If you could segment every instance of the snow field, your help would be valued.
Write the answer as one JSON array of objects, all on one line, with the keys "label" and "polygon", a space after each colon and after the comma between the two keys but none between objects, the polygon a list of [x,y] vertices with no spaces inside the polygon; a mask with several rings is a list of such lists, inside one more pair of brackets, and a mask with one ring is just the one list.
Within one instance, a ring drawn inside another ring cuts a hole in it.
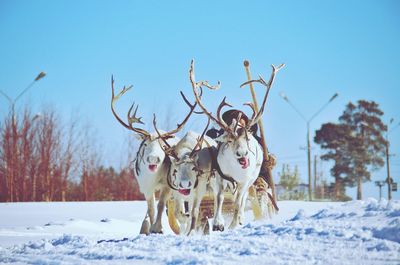
[{"label": "snow field", "polygon": [[400,201],[377,201],[373,198],[365,201],[355,201],[344,203],[303,202],[287,201],[279,202],[280,213],[272,219],[259,222],[252,221],[252,212],[246,212],[245,224],[238,229],[221,232],[212,232],[210,236],[195,235],[190,237],[173,235],[164,216],[164,235],[137,235],[146,209],[145,202],[93,202],[0,204],[0,263],[35,264],[301,264],[400,264]]}]

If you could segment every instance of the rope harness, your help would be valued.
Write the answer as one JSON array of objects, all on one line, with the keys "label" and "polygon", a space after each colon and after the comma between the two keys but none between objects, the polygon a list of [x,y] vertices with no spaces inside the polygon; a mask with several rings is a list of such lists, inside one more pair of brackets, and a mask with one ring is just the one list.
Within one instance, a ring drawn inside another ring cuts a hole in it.
[{"label": "rope harness", "polygon": [[230,176],[225,175],[222,171],[219,164],[217,159],[217,155],[222,145],[221,141],[220,143],[219,141],[218,144],[216,152],[214,152],[210,151],[210,152],[212,159],[212,168],[217,171],[220,176],[224,179],[228,181],[232,184],[233,190],[236,191],[237,186],[237,182]]},{"label": "rope harness", "polygon": [[[133,161],[135,164],[135,172],[137,177],[140,173],[139,166],[139,158],[141,161],[143,159],[144,151],[141,150],[146,140],[145,138],[140,144],[137,152],[136,155],[135,159]],[[140,153],[142,151],[142,152],[141,156]],[[140,154],[140,158],[139,157],[139,156]]]}]

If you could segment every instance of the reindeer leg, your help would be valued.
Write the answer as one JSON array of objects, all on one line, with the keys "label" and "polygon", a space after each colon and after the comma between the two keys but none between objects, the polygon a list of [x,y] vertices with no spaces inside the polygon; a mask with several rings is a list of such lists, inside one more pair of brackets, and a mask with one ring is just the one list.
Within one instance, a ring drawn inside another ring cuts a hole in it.
[{"label": "reindeer leg", "polygon": [[206,218],[203,228],[203,234],[205,235],[209,235],[210,233],[210,227],[208,218]]},{"label": "reindeer leg", "polygon": [[218,189],[217,194],[215,197],[216,202],[216,206],[214,209],[213,232],[214,231],[224,231],[224,219],[222,215],[222,207],[224,199],[224,192],[222,179],[219,184],[218,182]]},{"label": "reindeer leg", "polygon": [[204,195],[206,192],[206,181],[200,180],[198,184],[195,196],[193,202],[191,214],[191,222],[190,229],[188,235],[192,235],[196,228],[197,220],[199,218],[199,214],[200,204]]},{"label": "reindeer leg", "polygon": [[171,190],[167,187],[162,189],[157,207],[157,215],[156,222],[152,224],[151,228],[150,229],[150,233],[163,233],[162,226],[162,222],[161,224],[162,219],[162,215],[165,207],[166,199],[168,198],[170,191]]},{"label": "reindeer leg", "polygon": [[194,201],[193,203],[193,198],[190,198],[186,201],[188,205],[188,212],[187,216],[186,229],[184,233],[186,235],[188,235],[190,232],[191,225],[192,219],[192,210],[190,209],[193,209]]},{"label": "reindeer leg", "polygon": [[[245,207],[248,195],[248,187],[247,187],[243,189],[243,192],[240,205],[239,215],[238,220],[240,225],[242,225],[243,224],[244,214]],[[258,204],[258,199],[257,202]]]},{"label": "reindeer leg", "polygon": [[241,210],[241,206],[244,193],[245,190],[241,184],[238,184],[237,190],[237,194],[235,200],[235,204],[234,215],[231,223],[229,227],[229,229],[233,229],[236,228],[240,220]]},{"label": "reindeer leg", "polygon": [[188,216],[185,212],[184,202],[183,200],[179,198],[175,198],[175,205],[176,205],[174,214],[177,218],[179,222],[179,234],[183,234],[187,229],[188,224]]},{"label": "reindeer leg", "polygon": [[152,195],[146,197],[147,205],[147,212],[145,217],[142,223],[141,229],[140,230],[140,234],[144,234],[148,235],[150,232],[150,227],[152,223],[153,225],[154,219],[154,194],[150,194]]},{"label": "reindeer leg", "polygon": [[149,235],[150,233],[150,222],[149,222],[147,214],[146,215],[143,221],[141,226],[140,233],[141,234]]}]

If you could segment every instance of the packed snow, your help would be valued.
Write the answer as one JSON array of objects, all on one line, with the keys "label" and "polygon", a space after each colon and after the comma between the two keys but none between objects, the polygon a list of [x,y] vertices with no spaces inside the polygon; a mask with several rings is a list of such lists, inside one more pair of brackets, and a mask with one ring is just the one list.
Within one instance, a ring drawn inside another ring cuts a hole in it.
[{"label": "packed snow", "polygon": [[[257,222],[253,221],[251,211],[247,211],[244,225],[239,228],[222,232],[213,232],[209,235],[177,236],[172,233],[164,216],[163,220],[164,234],[138,235],[146,207],[145,202],[80,202],[58,203],[10,203],[0,204],[0,263],[37,264],[264,264],[400,264],[400,201],[392,201],[369,199],[365,201],[353,201],[345,203],[284,201],[279,203],[280,213],[272,218]],[[225,221],[230,221],[228,216]]]}]

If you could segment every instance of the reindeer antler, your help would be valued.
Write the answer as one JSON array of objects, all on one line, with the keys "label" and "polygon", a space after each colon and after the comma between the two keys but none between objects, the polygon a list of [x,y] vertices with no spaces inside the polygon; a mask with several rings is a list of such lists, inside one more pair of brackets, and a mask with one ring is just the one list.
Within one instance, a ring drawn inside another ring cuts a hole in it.
[{"label": "reindeer antler", "polygon": [[159,139],[163,141],[165,145],[163,146],[162,147],[165,153],[170,156],[175,157],[173,158],[178,159],[178,157],[173,148],[174,147],[171,147],[167,141],[168,138],[170,138],[174,137],[174,133],[175,134],[181,130],[187,122],[194,111],[197,105],[197,103],[191,104],[182,91],[180,91],[180,93],[185,103],[189,106],[190,110],[188,114],[186,116],[181,123],[178,123],[176,129],[170,131],[163,134],[160,133],[157,127],[156,120],[156,116],[157,115],[153,114],[153,125],[155,129]]},{"label": "reindeer antler", "polygon": [[[242,84],[240,87],[256,82],[261,84],[267,88],[266,91],[261,107],[257,114],[255,114],[255,110],[254,106],[251,106],[253,110],[253,116],[250,122],[247,124],[246,129],[247,129],[251,128],[254,124],[258,123],[259,120],[262,116],[268,96],[270,90],[273,84],[275,77],[276,73],[286,65],[282,64],[277,67],[273,65],[271,65],[272,68],[272,72],[269,80],[268,83],[265,81],[261,75],[259,75],[259,79],[253,80],[248,81]],[[249,106],[251,105],[248,104],[244,104]]]},{"label": "reindeer antler", "polygon": [[195,146],[189,156],[191,158],[193,158],[196,153],[201,150],[204,139],[204,137],[206,133],[210,123],[210,118],[208,118],[208,121],[206,126],[204,130],[201,135],[197,141],[196,145]]},{"label": "reindeer antler", "polygon": [[253,113],[251,119],[252,121],[255,117],[257,112],[256,113],[256,109],[254,103],[248,102],[246,103],[245,103],[242,105],[248,106],[250,107]]},{"label": "reindeer antler", "polygon": [[124,86],[122,90],[116,95],[115,96],[114,85],[114,79],[112,75],[111,78],[112,97],[111,102],[111,109],[113,114],[120,124],[121,124],[126,128],[139,134],[145,137],[146,138],[150,137],[150,134],[145,130],[140,128],[134,127],[133,128],[133,123],[144,124],[141,119],[141,117],[136,117],[138,108],[138,104],[136,107],[132,115],[132,110],[134,109],[135,103],[133,103],[129,110],[127,114],[128,124],[123,121],[117,114],[115,110],[115,104],[119,99],[122,96],[129,90],[134,86],[130,85],[128,88]]},{"label": "reindeer antler", "polygon": [[196,101],[202,110],[208,117],[210,119],[216,123],[223,129],[229,133],[233,134],[233,133],[230,128],[221,117],[221,109],[226,106],[233,107],[225,101],[226,98],[223,99],[219,106],[217,110],[217,117],[214,117],[211,112],[208,111],[202,103],[199,95],[197,90],[202,88],[201,87],[201,86],[205,86],[213,90],[219,89],[221,84],[219,80],[217,84],[218,85],[213,86],[209,85],[208,81],[202,81],[196,82],[195,78],[194,69],[194,59],[192,59],[190,68],[189,73],[189,78],[191,82]]},{"label": "reindeer antler", "polygon": [[185,103],[189,106],[190,110],[188,114],[186,116],[181,123],[178,123],[176,129],[172,130],[161,135],[159,135],[159,137],[164,138],[169,138],[173,135],[180,131],[184,126],[186,124],[190,117],[193,113],[197,105],[197,102],[193,104],[190,103],[182,91],[180,91],[180,93]]},{"label": "reindeer antler", "polygon": [[177,160],[179,160],[178,156],[175,151],[173,147],[167,142],[168,137],[164,137],[159,131],[157,127],[156,120],[156,116],[153,112],[153,125],[157,134],[158,134],[158,138],[162,140],[164,144],[164,146],[161,145],[162,148],[166,155],[170,156],[176,159]]}]

